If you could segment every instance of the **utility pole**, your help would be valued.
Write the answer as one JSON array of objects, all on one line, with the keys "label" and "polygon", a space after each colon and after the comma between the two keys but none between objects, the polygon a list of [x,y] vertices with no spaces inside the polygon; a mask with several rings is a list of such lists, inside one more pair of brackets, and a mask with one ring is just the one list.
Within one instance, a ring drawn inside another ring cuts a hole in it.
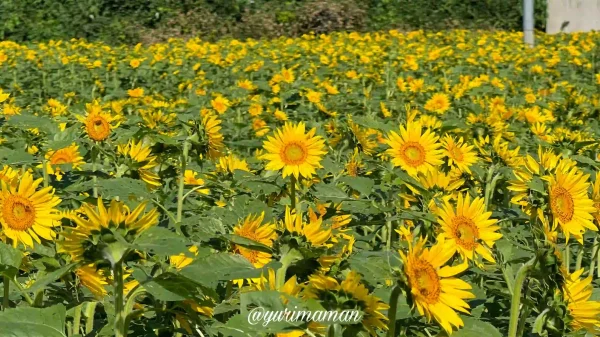
[{"label": "utility pole", "polygon": [[534,0],[523,0],[523,25],[524,43],[530,47],[534,46]]}]

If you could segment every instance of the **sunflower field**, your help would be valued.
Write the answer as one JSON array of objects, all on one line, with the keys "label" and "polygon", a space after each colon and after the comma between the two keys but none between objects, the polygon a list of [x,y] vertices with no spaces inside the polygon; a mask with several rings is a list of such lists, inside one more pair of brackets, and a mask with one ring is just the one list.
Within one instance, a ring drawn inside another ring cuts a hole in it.
[{"label": "sunflower field", "polygon": [[[22,44],[0,41],[0,274],[1,288],[0,337],[118,336],[275,336],[279,337],[326,336],[456,336],[461,337],[600,336],[600,122],[600,32],[538,36],[534,49],[522,44],[522,33],[491,31],[391,32],[337,33],[270,40],[224,40],[217,42],[171,39],[168,43],[117,47],[77,40]],[[359,323],[291,322],[280,317],[264,325],[248,321],[248,312],[259,307],[271,310],[359,310]]]}]

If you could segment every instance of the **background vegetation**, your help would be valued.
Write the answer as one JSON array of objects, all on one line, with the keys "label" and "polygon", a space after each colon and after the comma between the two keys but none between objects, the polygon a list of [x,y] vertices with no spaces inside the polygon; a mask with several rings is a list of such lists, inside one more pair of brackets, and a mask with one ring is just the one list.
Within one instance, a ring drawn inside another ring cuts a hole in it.
[{"label": "background vegetation", "polygon": [[[438,30],[451,28],[520,30],[522,20],[522,0],[196,0],[0,0],[0,39],[19,41],[41,41],[53,39],[85,38],[91,40],[101,40],[110,44],[164,41],[171,37],[183,37],[200,36],[204,39],[213,40],[225,37],[244,38],[270,38],[280,36],[296,36],[313,31],[319,33],[344,30],[365,31],[396,28],[405,30],[422,29]],[[544,30],[546,0],[536,1],[536,28]]]}]

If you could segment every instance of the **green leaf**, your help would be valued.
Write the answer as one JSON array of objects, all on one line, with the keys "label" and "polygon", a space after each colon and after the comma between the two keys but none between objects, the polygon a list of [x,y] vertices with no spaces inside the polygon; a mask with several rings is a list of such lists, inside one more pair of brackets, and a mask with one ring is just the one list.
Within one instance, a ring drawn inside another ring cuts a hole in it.
[{"label": "green leaf", "polygon": [[7,123],[9,125],[24,129],[38,128],[40,130],[49,133],[56,133],[59,131],[57,126],[54,121],[47,117],[30,115],[31,114],[23,114],[19,115],[15,115],[10,118]]},{"label": "green leaf", "polygon": [[573,155],[572,154],[571,159],[575,160],[580,163],[585,164],[587,164],[595,167],[598,166],[598,162],[597,162],[590,158],[585,156],[577,155]]},{"label": "green leaf", "polygon": [[41,309],[28,307],[21,307],[4,311],[0,313],[0,335],[3,337],[65,337],[66,308],[61,304],[50,307]]},{"label": "green leaf", "polygon": [[328,184],[320,183],[314,186],[315,190],[315,197],[322,201],[329,201],[338,202],[350,199],[344,192],[334,185]]},{"label": "green leaf", "polygon": [[10,165],[16,165],[32,163],[36,161],[35,157],[25,151],[21,151],[3,148],[0,148],[0,160],[3,164]]},{"label": "green leaf", "polygon": [[360,251],[351,256],[348,260],[352,269],[362,274],[365,281],[372,285],[385,282],[386,278],[391,280],[395,279],[392,272],[392,267],[400,267],[400,261],[399,254],[395,251]]},{"label": "green leaf", "polygon": [[215,330],[224,336],[237,337],[249,337],[264,336],[281,332],[284,332],[286,328],[294,329],[292,328],[294,327],[284,321],[280,322],[269,322],[269,324],[264,324],[258,321],[256,325],[248,322],[248,315],[238,314],[229,319],[225,324],[218,323],[213,326]]},{"label": "green leaf", "polygon": [[98,186],[101,195],[114,197],[117,196],[124,200],[128,200],[130,196],[151,198],[151,196],[147,189],[145,184],[143,181],[124,177],[111,179],[101,180],[98,181]]},{"label": "green leaf", "polygon": [[262,269],[256,269],[248,260],[241,256],[225,253],[216,253],[202,259],[199,259],[182,269],[180,274],[194,280],[196,280],[209,287],[216,285],[217,282],[223,280],[232,280],[250,278],[256,278],[260,276]]},{"label": "green leaf", "polygon": [[373,189],[374,185],[374,180],[364,177],[352,177],[346,176],[348,177],[343,177],[339,179],[342,182],[361,193],[362,195],[366,196],[370,195]]},{"label": "green leaf", "polygon": [[247,248],[268,253],[272,253],[272,248],[261,243],[244,237],[233,234],[225,234],[224,237],[229,240],[233,243]]},{"label": "green leaf", "polygon": [[528,183],[528,187],[532,190],[544,194],[546,193],[545,190],[543,182],[539,177],[533,177],[533,179]]},{"label": "green leaf", "polygon": [[56,270],[37,278],[36,282],[31,285],[31,286],[26,290],[30,292],[35,292],[45,287],[49,284],[53,282],[61,277],[72,269],[76,264],[72,263],[73,264],[66,265]]},{"label": "green leaf", "polygon": [[0,274],[3,274],[9,277],[12,277],[17,274],[20,265],[22,261],[22,253],[17,249],[11,246],[4,243],[0,242]]},{"label": "green leaf", "polygon": [[502,337],[502,335],[494,326],[489,323],[481,321],[477,319],[470,317],[462,317],[464,323],[464,327],[453,333],[453,337],[481,337],[483,336],[488,337]]},{"label": "green leaf", "polygon": [[134,276],[148,293],[152,295],[155,299],[163,301],[181,301],[192,298],[199,298],[202,293],[203,293],[199,287],[198,284],[187,278],[173,273],[164,273],[154,278],[150,279],[139,276],[141,275],[135,272]]},{"label": "green leaf", "polygon": [[143,232],[134,242],[133,246],[137,249],[159,255],[176,255],[181,253],[187,251],[186,242],[185,238],[166,228],[160,227],[153,227]]}]

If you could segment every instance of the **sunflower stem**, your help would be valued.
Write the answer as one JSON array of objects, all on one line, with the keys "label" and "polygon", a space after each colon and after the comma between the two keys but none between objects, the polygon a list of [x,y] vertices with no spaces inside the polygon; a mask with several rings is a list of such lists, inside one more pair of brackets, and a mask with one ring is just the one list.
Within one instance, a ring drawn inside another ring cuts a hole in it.
[{"label": "sunflower stem", "polygon": [[33,300],[22,286],[15,276],[13,279],[13,282],[17,288],[21,293],[25,299],[27,303],[31,306],[33,306],[34,302]]},{"label": "sunflower stem", "polygon": [[92,163],[92,168],[93,176],[92,174],[93,188],[93,197],[98,199],[97,175],[96,177],[97,162],[96,164],[97,158],[97,153],[93,147],[92,149],[92,159],[91,157]]},{"label": "sunflower stem", "polygon": [[177,208],[176,221],[179,229],[182,220],[183,206],[184,196],[185,174],[189,150],[189,141],[185,140],[183,145],[183,149],[181,157],[181,166],[179,178],[178,195],[177,204]]},{"label": "sunflower stem", "polygon": [[402,290],[400,286],[396,284],[393,289],[390,296],[389,306],[388,313],[388,328],[387,337],[396,337],[395,331],[396,325],[396,315],[398,300]]},{"label": "sunflower stem", "polygon": [[290,194],[291,208],[295,210],[296,208],[296,182],[297,180],[295,176],[293,175],[291,175],[290,184]]},{"label": "sunflower stem", "polygon": [[115,337],[126,337],[125,324],[125,317],[123,293],[124,293],[123,270],[122,261],[119,260],[118,262],[114,263],[113,267],[114,283],[113,282],[114,290],[114,295],[115,301],[114,305],[115,309]]},{"label": "sunflower stem", "polygon": [[567,274],[569,273],[570,269],[570,250],[568,242],[566,243],[565,244],[564,261],[565,267]]},{"label": "sunflower stem", "polygon": [[530,269],[533,268],[537,261],[537,257],[534,257],[521,267],[517,273],[515,280],[513,293],[511,301],[511,306],[508,337],[517,337],[521,299],[523,284],[525,280]]},{"label": "sunflower stem", "polygon": [[124,309],[123,316],[125,317],[124,328],[124,337],[127,337],[128,329],[131,318],[130,314],[133,310],[135,304],[135,300],[138,296],[146,293],[146,292],[142,287],[138,285],[134,290],[132,290],[128,296]]},{"label": "sunflower stem", "polygon": [[42,162],[43,180],[43,186],[46,187],[49,185],[49,179],[47,166],[48,164],[48,162],[45,158]]},{"label": "sunflower stem", "polygon": [[73,333],[74,335],[78,335],[80,333],[81,313],[83,304],[79,304],[74,308],[73,325]]},{"label": "sunflower stem", "polygon": [[584,247],[582,244],[580,247],[579,245],[579,250],[577,256],[576,262],[576,266],[575,271],[577,271],[582,268],[581,267],[583,259],[584,253]]},{"label": "sunflower stem", "polygon": [[589,272],[588,276],[589,275],[593,276],[594,274],[595,264],[596,260],[596,256],[598,253],[598,240],[596,235],[594,238],[593,245],[590,262]]},{"label": "sunflower stem", "polygon": [[89,302],[87,305],[84,313],[86,321],[85,326],[85,332],[88,336],[92,333],[94,325],[94,321],[95,311],[97,304],[97,302]]},{"label": "sunflower stem", "polygon": [[2,309],[3,311],[9,308],[9,301],[10,285],[9,279],[7,276],[3,276],[3,298]]}]

